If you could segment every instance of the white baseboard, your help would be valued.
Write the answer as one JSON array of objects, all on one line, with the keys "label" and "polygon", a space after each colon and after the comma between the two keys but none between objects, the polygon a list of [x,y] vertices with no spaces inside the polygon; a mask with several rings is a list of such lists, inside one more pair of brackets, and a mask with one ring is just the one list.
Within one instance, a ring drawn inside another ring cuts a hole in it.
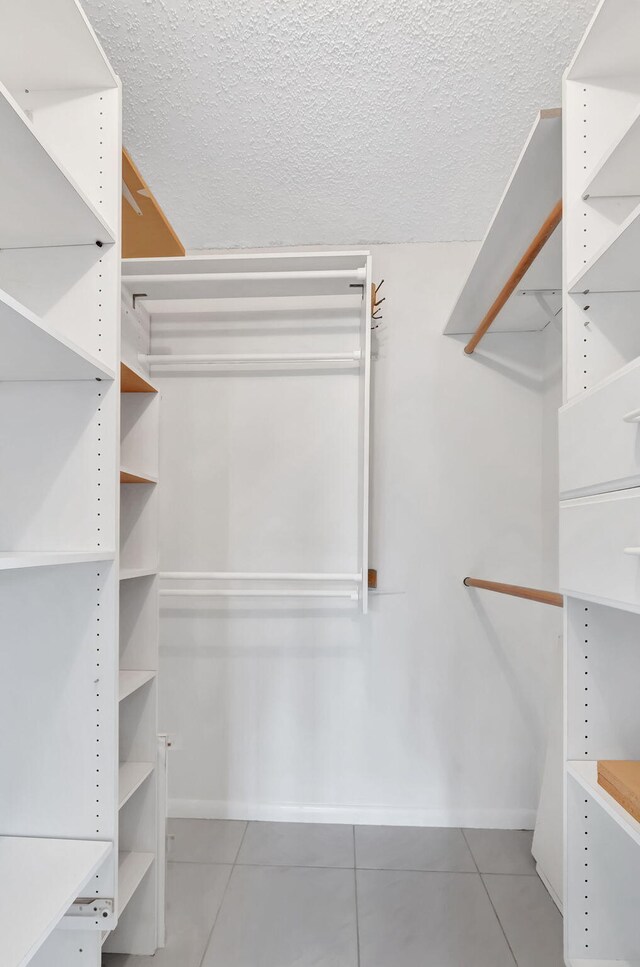
[{"label": "white baseboard", "polygon": [[262,821],[338,823],[361,825],[374,825],[516,829],[533,829],[535,822],[535,810],[519,809],[448,809],[410,808],[380,805],[353,805],[241,802],[182,799],[169,799],[168,815],[172,818],[213,819],[226,819]]}]

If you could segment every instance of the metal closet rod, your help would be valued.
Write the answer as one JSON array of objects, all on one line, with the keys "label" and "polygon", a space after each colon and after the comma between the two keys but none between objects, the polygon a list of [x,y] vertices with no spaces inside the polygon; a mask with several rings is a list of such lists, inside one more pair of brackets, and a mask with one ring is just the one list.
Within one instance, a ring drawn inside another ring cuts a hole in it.
[{"label": "metal closet rod", "polygon": [[[170,284],[183,282],[187,284],[202,282],[280,281],[301,280],[345,280],[363,283],[366,279],[366,271],[365,267],[350,269],[256,272],[204,273],[183,273],[151,275],[147,274],[133,275],[123,275],[123,283],[128,287],[156,283]],[[143,297],[152,300],[163,296],[146,295]]]},{"label": "metal closet rod", "polygon": [[464,577],[463,584],[468,587],[473,587],[505,594],[558,607],[563,607],[564,603],[562,595],[558,593],[521,586],[497,582],[487,581],[470,577]]},{"label": "metal closet rod", "polygon": [[284,353],[204,354],[140,354],[140,358],[147,363],[154,366],[189,365],[212,365],[228,363],[281,362],[289,363],[313,361],[324,362],[357,362],[363,357],[360,350],[350,352],[326,353]]},{"label": "metal closet rod", "polygon": [[227,589],[163,589],[159,591],[159,595],[169,597],[286,597],[348,598],[357,601],[359,597],[358,591],[341,589],[333,590],[307,589]]},{"label": "metal closet rod", "polygon": [[472,354],[480,341],[487,332],[497,316],[512,294],[562,219],[562,199],[556,204],[545,220],[490,308],[465,347],[464,352],[468,355]]},{"label": "metal closet rod", "polygon": [[327,581],[343,581],[362,582],[362,573],[320,573],[298,572],[232,572],[164,571],[159,573],[160,579],[189,580],[227,580],[236,581],[247,580],[280,581],[284,580],[299,581],[314,581],[318,582]]}]

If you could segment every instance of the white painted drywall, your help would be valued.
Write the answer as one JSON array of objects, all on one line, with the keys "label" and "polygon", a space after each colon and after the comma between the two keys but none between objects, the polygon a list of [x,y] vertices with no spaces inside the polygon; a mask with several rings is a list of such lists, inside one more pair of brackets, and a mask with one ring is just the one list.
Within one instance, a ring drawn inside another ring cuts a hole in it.
[{"label": "white painted drywall", "polygon": [[[488,335],[472,359],[462,354],[463,337],[442,337],[441,331],[477,248],[475,242],[372,247],[374,276],[385,279],[384,325],[377,336],[373,380],[371,563],[379,571],[379,593],[371,595],[368,617],[272,616],[243,607],[233,618],[163,616],[160,679],[161,726],[176,741],[169,768],[170,811],[172,815],[510,827],[532,826],[538,801],[547,734],[547,701],[561,614],[558,609],[462,587],[465,574],[553,589],[555,570],[549,501],[554,493],[554,461],[543,459],[557,385],[544,333]],[[170,393],[163,394],[160,500],[167,475],[196,473],[198,468],[176,462],[185,428],[169,414]],[[175,546],[174,508],[163,503],[163,544]],[[211,430],[211,458],[224,462],[226,441]],[[196,380],[187,391],[198,405]]]}]

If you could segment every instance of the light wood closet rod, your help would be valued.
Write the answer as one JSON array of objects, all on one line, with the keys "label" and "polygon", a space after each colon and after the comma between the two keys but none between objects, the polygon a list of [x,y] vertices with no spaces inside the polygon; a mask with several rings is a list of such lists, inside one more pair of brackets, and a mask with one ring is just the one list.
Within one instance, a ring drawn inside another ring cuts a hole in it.
[{"label": "light wood closet rod", "polygon": [[465,586],[478,588],[505,594],[522,598],[558,607],[563,607],[563,596],[559,593],[525,587],[503,583],[481,580],[476,578],[466,577],[463,582]]},{"label": "light wood closet rod", "polygon": [[500,311],[519,284],[541,250],[560,222],[562,217],[562,202],[560,199],[556,204],[546,219],[520,260],[489,310],[465,347],[464,352],[469,355],[473,353],[479,342],[487,332]]}]

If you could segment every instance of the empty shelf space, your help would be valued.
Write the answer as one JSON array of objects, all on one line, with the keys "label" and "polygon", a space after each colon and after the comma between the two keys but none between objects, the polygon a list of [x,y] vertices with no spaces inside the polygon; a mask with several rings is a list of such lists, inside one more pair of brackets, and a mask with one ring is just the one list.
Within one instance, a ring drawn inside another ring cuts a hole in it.
[{"label": "empty shelf space", "polygon": [[154,854],[146,852],[121,852],[119,856],[118,873],[118,916],[121,916],[142,880],[154,861]]},{"label": "empty shelf space", "polygon": [[605,244],[588,262],[569,284],[569,292],[607,292],[640,291],[640,262],[636,256],[640,245],[640,203],[621,224],[610,241]]},{"label": "empty shelf space", "polygon": [[122,361],[121,366],[121,393],[158,393],[157,389],[153,386],[143,374],[135,370]]},{"label": "empty shelf space", "polygon": [[157,483],[157,477],[147,474],[140,474],[127,468],[121,468],[120,473],[120,483],[133,484],[153,484]]},{"label": "empty shelf space", "polygon": [[0,570],[63,565],[107,561],[114,560],[114,552],[87,551],[77,552],[71,551],[49,552],[40,552],[22,551],[8,552],[0,552]]},{"label": "empty shelf space", "polygon": [[568,774],[575,779],[596,803],[622,828],[636,844],[640,845],[640,824],[597,782],[597,761],[570,761],[567,766]]},{"label": "empty shelf space", "polygon": [[12,837],[0,837],[0,907],[3,927],[0,933],[0,963],[12,967],[26,965],[57,925],[112,850],[111,842]]},{"label": "empty shelf space", "polygon": [[136,791],[151,774],[154,768],[153,763],[147,762],[130,762],[126,763],[122,763],[119,768],[119,809],[121,809]]},{"label": "empty shelf space", "polygon": [[122,701],[156,677],[156,672],[151,670],[120,670],[119,675],[119,701]]},{"label": "empty shelf space", "polygon": [[30,121],[5,88],[0,84],[0,123],[5,143],[11,145],[11,150],[2,152],[0,159],[0,248],[12,248],[107,243],[114,242],[114,235],[71,177],[51,155],[39,139]]},{"label": "empty shelf space", "polygon": [[630,123],[601,160],[585,190],[585,195],[594,196],[627,196],[640,195],[640,171],[637,161],[640,151],[640,106]]},{"label": "empty shelf space", "polygon": [[124,568],[120,570],[120,581],[130,580],[133,579],[151,576],[155,576],[158,572],[157,566],[150,568]]},{"label": "empty shelf space", "polygon": [[0,359],[0,380],[61,380],[114,379],[116,373],[56,331],[5,292],[0,289],[0,339],[3,349]]}]

